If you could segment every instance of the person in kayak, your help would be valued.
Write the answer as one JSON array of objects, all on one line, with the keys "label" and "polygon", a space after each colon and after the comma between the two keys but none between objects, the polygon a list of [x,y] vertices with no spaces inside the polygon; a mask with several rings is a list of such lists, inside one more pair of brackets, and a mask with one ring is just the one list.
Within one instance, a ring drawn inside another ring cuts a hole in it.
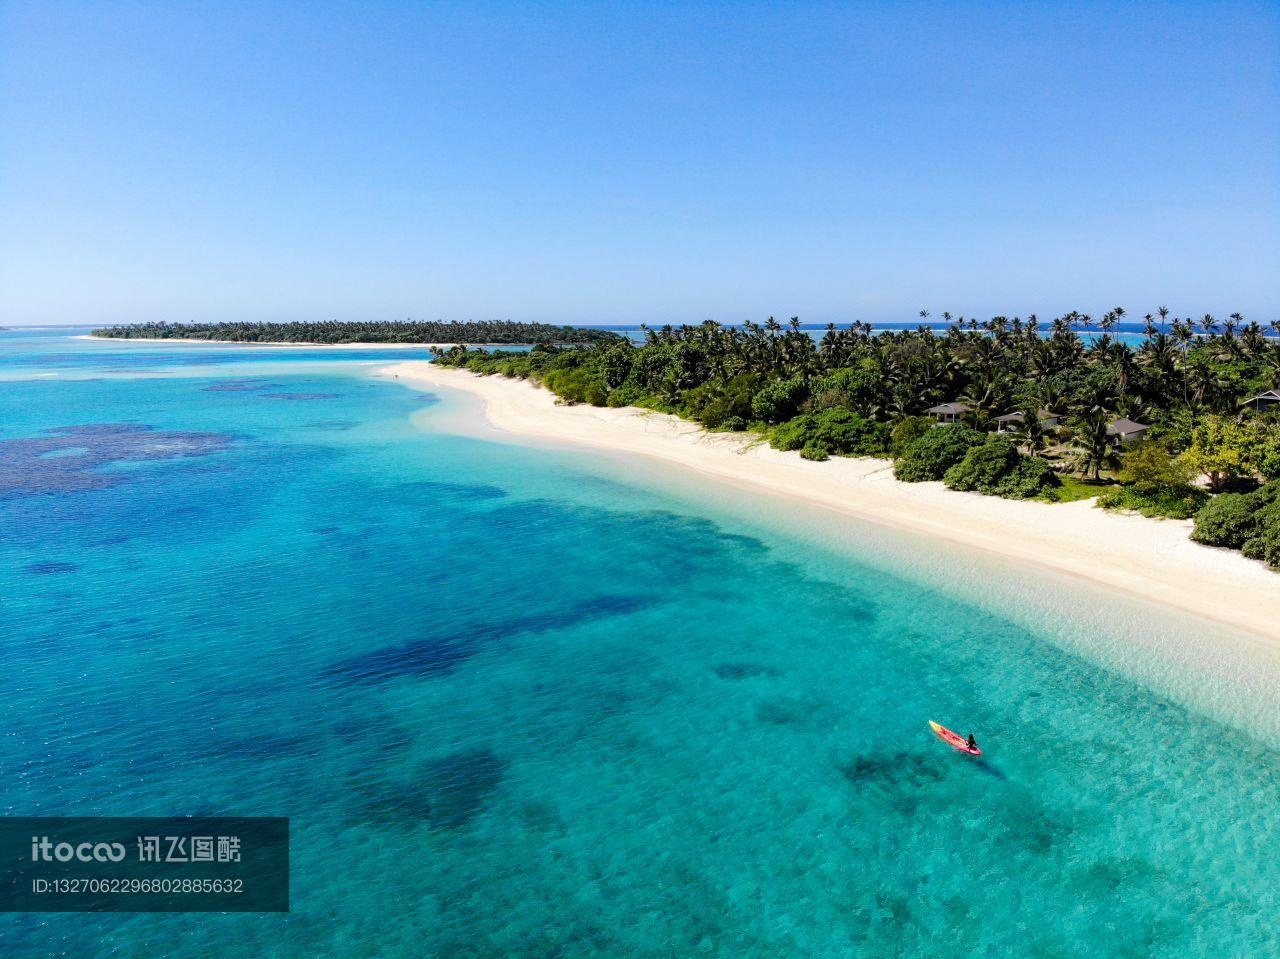
[{"label": "person in kayak", "polygon": [[978,747],[974,736],[971,732],[968,736],[967,743],[969,750],[976,750]]}]

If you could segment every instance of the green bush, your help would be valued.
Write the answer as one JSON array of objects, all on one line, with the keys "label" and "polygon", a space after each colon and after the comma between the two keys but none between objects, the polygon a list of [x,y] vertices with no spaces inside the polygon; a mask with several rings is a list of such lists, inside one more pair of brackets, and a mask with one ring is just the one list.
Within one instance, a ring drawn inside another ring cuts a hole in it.
[{"label": "green bush", "polygon": [[944,481],[949,488],[1012,498],[1030,498],[1041,494],[1046,489],[1061,484],[1048,463],[1043,458],[1023,456],[1010,441],[1001,437],[991,435],[982,444],[969,448],[961,461],[948,469],[944,475]]},{"label": "green bush", "polygon": [[1265,561],[1272,567],[1280,567],[1280,517],[1274,516],[1260,524],[1254,536],[1245,542],[1242,548],[1243,553],[1247,558]]},{"label": "green bush", "polygon": [[855,367],[846,367],[837,369],[817,380],[811,388],[818,408],[842,407],[855,411],[866,411],[883,392],[887,381],[880,366],[875,360],[864,359]]},{"label": "green bush", "polygon": [[1120,482],[1133,485],[1140,493],[1151,493],[1159,491],[1184,491],[1192,478],[1192,470],[1186,462],[1172,456],[1164,446],[1150,441],[1143,441],[1133,445],[1128,451],[1120,454],[1121,466],[1116,475]]},{"label": "green bush", "polygon": [[1242,552],[1249,558],[1263,560],[1273,567],[1280,567],[1280,501],[1276,497],[1280,490],[1275,488],[1280,484],[1271,483],[1251,495],[1256,506],[1254,534],[1242,545]]},{"label": "green bush", "polygon": [[982,443],[967,450],[962,459],[946,471],[943,480],[948,487],[956,490],[989,492],[1002,482],[1006,476],[1016,470],[1019,454],[1011,442],[999,437],[991,436]]},{"label": "green bush", "polygon": [[604,380],[608,387],[615,389],[621,386],[627,379],[631,372],[635,350],[628,342],[607,348],[602,352],[599,363]]},{"label": "green bush", "polygon": [[723,424],[730,419],[746,420],[752,416],[752,397],[757,377],[753,374],[742,374],[728,381],[714,380],[686,393],[684,414],[699,421],[705,426],[711,429],[723,428]]},{"label": "green bush", "polygon": [[889,434],[887,424],[878,423],[841,408],[835,408],[799,415],[774,428],[771,434],[771,445],[780,450],[797,450],[815,442],[825,448],[828,454],[851,455],[884,455]]},{"label": "green bush", "polygon": [[1192,430],[1192,444],[1181,457],[1193,473],[1207,475],[1211,489],[1216,492],[1235,479],[1251,475],[1252,433],[1249,428],[1227,417],[1219,415],[1208,415]]},{"label": "green bush", "polygon": [[1187,519],[1196,515],[1206,504],[1208,493],[1194,487],[1143,489],[1136,485],[1114,487],[1099,495],[1097,505],[1105,509],[1135,511],[1145,516],[1178,519]]},{"label": "green bush", "polygon": [[800,453],[801,457],[809,460],[824,461],[828,459],[830,454],[830,449],[823,441],[816,439],[811,439],[805,444]]},{"label": "green bush", "polygon": [[956,424],[932,427],[924,434],[910,444],[895,462],[894,477],[907,482],[933,481],[941,480],[948,470],[962,460],[970,449],[984,442],[984,434],[966,426]]},{"label": "green bush", "polygon": [[583,402],[585,389],[585,379],[579,371],[555,370],[549,370],[542,378],[543,385],[563,400],[570,403]]},{"label": "green bush", "polygon": [[1255,468],[1264,477],[1269,480],[1280,479],[1280,432],[1273,427],[1262,432],[1258,441],[1253,450],[1252,457]]},{"label": "green bush", "polygon": [[1240,549],[1248,538],[1254,533],[1256,525],[1256,512],[1252,494],[1225,493],[1214,497],[1196,513],[1194,529],[1191,535],[1192,540],[1208,545]]},{"label": "green bush", "polygon": [[891,455],[896,458],[901,457],[912,443],[926,434],[934,427],[935,421],[932,417],[922,416],[914,416],[901,419],[892,427],[890,446]]},{"label": "green bush", "polygon": [[672,359],[667,351],[653,348],[639,349],[633,360],[631,376],[645,393],[656,391],[665,378]]},{"label": "green bush", "polygon": [[609,392],[606,405],[614,408],[640,405],[644,398],[644,392],[638,384],[630,380]]},{"label": "green bush", "polygon": [[1182,519],[1191,518],[1204,506],[1208,497],[1206,493],[1189,484],[1193,471],[1184,458],[1176,458],[1160,443],[1142,440],[1120,455],[1121,465],[1116,475],[1124,486],[1107,491],[1099,497],[1097,505],[1105,509],[1134,511],[1146,516]]},{"label": "green bush", "polygon": [[611,392],[603,379],[594,369],[583,367],[569,369],[557,368],[546,371],[542,377],[543,385],[565,401],[571,403],[588,403],[599,406],[605,406]]},{"label": "green bush", "polygon": [[992,492],[996,495],[1008,498],[1024,499],[1036,497],[1061,486],[1061,480],[1048,461],[1038,456],[1020,456],[1017,466]]},{"label": "green bush", "polygon": [[802,381],[798,379],[789,379],[772,382],[755,394],[751,405],[753,417],[767,423],[780,423],[795,416],[808,393]]},{"label": "green bush", "polygon": [[606,406],[610,390],[606,383],[599,379],[588,379],[584,386],[583,393],[583,400],[593,406]]},{"label": "green bush", "polygon": [[779,450],[792,451],[801,449],[811,439],[812,427],[812,416],[808,415],[792,419],[774,428],[769,435],[770,445]]},{"label": "green bush", "polygon": [[1238,548],[1249,558],[1263,560],[1273,567],[1280,567],[1280,482],[1272,482],[1249,494],[1222,494],[1215,497],[1196,514],[1192,539],[1209,545]]}]

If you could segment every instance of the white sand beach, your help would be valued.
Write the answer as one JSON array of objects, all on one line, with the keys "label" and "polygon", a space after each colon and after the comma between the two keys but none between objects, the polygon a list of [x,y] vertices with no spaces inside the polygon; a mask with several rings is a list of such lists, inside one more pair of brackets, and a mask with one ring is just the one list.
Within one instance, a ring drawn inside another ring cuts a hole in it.
[{"label": "white sand beach", "polygon": [[440,367],[425,361],[408,361],[383,368],[380,373],[419,386],[456,388],[482,397],[488,421],[499,430],[555,441],[653,457],[727,481],[879,523],[932,536],[1045,567],[1181,609],[1267,638],[1280,638],[1280,576],[1235,552],[1202,546],[1189,540],[1190,521],[1157,520],[1099,510],[1089,501],[1059,504],[1010,500],[949,490],[940,483],[903,483],[894,479],[887,460],[838,458],[816,463],[731,434],[713,434],[676,417],[633,408],[615,409],[559,404],[553,394],[528,382]]}]

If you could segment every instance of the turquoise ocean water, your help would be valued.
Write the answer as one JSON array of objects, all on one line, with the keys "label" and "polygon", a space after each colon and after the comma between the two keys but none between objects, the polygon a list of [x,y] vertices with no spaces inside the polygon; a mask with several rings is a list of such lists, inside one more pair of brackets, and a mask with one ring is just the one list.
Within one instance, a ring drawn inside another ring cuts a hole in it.
[{"label": "turquoise ocean water", "polygon": [[[54,331],[0,332],[0,810],[7,815],[289,815],[293,825],[292,912],[287,915],[0,915],[0,956],[346,957],[827,956],[1268,956],[1280,954],[1276,657],[1264,644],[1028,568],[705,482],[657,464],[505,441],[482,426],[472,400],[373,378],[379,365],[421,353],[95,343]],[[978,734],[988,756],[976,762],[947,750],[926,731],[929,718]]]}]

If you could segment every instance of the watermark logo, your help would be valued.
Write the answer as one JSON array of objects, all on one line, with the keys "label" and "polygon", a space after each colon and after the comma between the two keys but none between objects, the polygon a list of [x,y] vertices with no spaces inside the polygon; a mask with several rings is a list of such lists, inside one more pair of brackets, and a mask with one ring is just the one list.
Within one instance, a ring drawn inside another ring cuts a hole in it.
[{"label": "watermark logo", "polygon": [[55,842],[47,836],[31,836],[31,862],[55,862],[66,863],[74,860],[83,863],[118,863],[125,859],[127,850],[124,844],[116,842],[82,842],[74,844],[67,842]]},{"label": "watermark logo", "polygon": [[0,817],[0,912],[289,912],[289,820],[282,817]]}]

